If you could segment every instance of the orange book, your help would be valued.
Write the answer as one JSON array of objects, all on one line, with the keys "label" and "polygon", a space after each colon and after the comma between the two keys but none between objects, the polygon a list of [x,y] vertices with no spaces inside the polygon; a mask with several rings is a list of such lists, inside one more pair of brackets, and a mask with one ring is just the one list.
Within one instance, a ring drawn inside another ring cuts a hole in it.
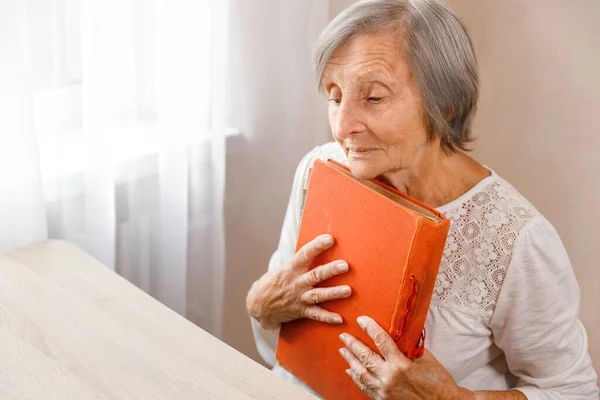
[{"label": "orange book", "polygon": [[353,291],[350,298],[320,304],[326,309],[340,314],[345,321],[340,325],[330,325],[307,319],[282,324],[276,354],[280,364],[326,399],[362,399],[367,398],[344,371],[349,367],[338,351],[343,345],[338,336],[344,332],[350,333],[377,352],[377,348],[355,320],[362,315],[369,316],[379,323],[394,339],[401,352],[414,359],[422,354],[424,342],[422,334],[450,223],[441,213],[375,180],[365,181],[352,176],[347,167],[332,160],[316,160],[310,174],[297,245],[297,250],[321,234],[330,233],[335,239],[335,245],[316,258],[311,268],[337,260],[346,260],[350,267],[349,272],[325,281],[321,287],[349,284]]}]

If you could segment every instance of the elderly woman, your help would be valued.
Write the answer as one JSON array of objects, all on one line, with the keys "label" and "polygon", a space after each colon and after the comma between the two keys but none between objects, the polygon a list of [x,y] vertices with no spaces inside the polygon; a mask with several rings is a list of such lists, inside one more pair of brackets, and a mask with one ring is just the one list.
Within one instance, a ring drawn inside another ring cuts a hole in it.
[{"label": "elderly woman", "polygon": [[[471,123],[479,95],[476,60],[468,33],[457,15],[432,0],[373,0],[357,2],[325,27],[314,51],[318,88],[328,96],[330,125],[335,142],[313,149],[298,166],[278,248],[270,262],[268,271],[254,284],[247,297],[247,306],[253,325],[259,351],[266,361],[276,364],[273,340],[281,323],[301,318],[311,318],[326,324],[340,324],[344,316],[330,313],[320,304],[351,296],[351,287],[315,288],[316,284],[352,269],[343,260],[306,272],[314,257],[332,246],[334,237],[319,236],[295,254],[295,248],[308,170],[316,158],[332,158],[348,164],[354,176],[364,179],[380,178],[401,191],[441,211],[452,221],[426,323],[428,350],[423,357],[412,362],[398,351],[392,339],[367,315],[358,321],[380,350],[381,356],[350,335],[340,336],[340,356],[346,359],[350,377],[371,399],[598,399],[597,377],[588,353],[586,332],[578,318],[579,289],[568,257],[555,229],[521,194],[494,172],[463,152],[472,137]],[[275,365],[274,371],[299,384],[291,374]]]}]

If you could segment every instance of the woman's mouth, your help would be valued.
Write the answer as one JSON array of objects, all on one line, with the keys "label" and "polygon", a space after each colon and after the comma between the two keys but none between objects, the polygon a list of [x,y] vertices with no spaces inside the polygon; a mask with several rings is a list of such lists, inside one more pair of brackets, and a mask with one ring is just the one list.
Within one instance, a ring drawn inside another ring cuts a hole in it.
[{"label": "woman's mouth", "polygon": [[350,158],[355,159],[364,158],[370,156],[374,153],[378,151],[378,149],[374,148],[348,148],[347,157]]}]

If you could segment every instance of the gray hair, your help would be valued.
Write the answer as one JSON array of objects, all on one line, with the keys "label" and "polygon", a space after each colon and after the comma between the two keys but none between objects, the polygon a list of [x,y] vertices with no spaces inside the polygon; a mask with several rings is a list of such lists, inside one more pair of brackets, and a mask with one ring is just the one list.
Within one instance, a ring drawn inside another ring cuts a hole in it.
[{"label": "gray hair", "polygon": [[363,0],[352,5],[341,13],[326,26],[316,44],[313,53],[313,60],[317,76],[317,85],[320,91],[324,68],[336,50],[354,36],[389,29],[395,29],[401,40],[409,66],[422,100],[431,139],[440,137],[443,149],[450,151],[458,149],[467,150],[465,146],[471,141],[471,122],[476,108],[478,97],[478,82],[477,63],[471,40],[464,24],[455,12],[431,0]]}]

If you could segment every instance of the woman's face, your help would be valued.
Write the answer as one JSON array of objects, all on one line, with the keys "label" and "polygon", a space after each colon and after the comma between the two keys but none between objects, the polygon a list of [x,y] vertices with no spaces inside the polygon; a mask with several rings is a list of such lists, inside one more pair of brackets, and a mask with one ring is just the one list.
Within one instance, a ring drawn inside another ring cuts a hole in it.
[{"label": "woman's face", "polygon": [[400,42],[393,31],[385,31],[377,33],[357,35],[337,50],[326,65],[322,82],[323,87],[329,98],[329,118],[332,134],[347,155],[352,173],[361,179],[371,179],[405,169],[413,164],[422,152],[430,145],[423,113],[421,98],[412,79]]}]

